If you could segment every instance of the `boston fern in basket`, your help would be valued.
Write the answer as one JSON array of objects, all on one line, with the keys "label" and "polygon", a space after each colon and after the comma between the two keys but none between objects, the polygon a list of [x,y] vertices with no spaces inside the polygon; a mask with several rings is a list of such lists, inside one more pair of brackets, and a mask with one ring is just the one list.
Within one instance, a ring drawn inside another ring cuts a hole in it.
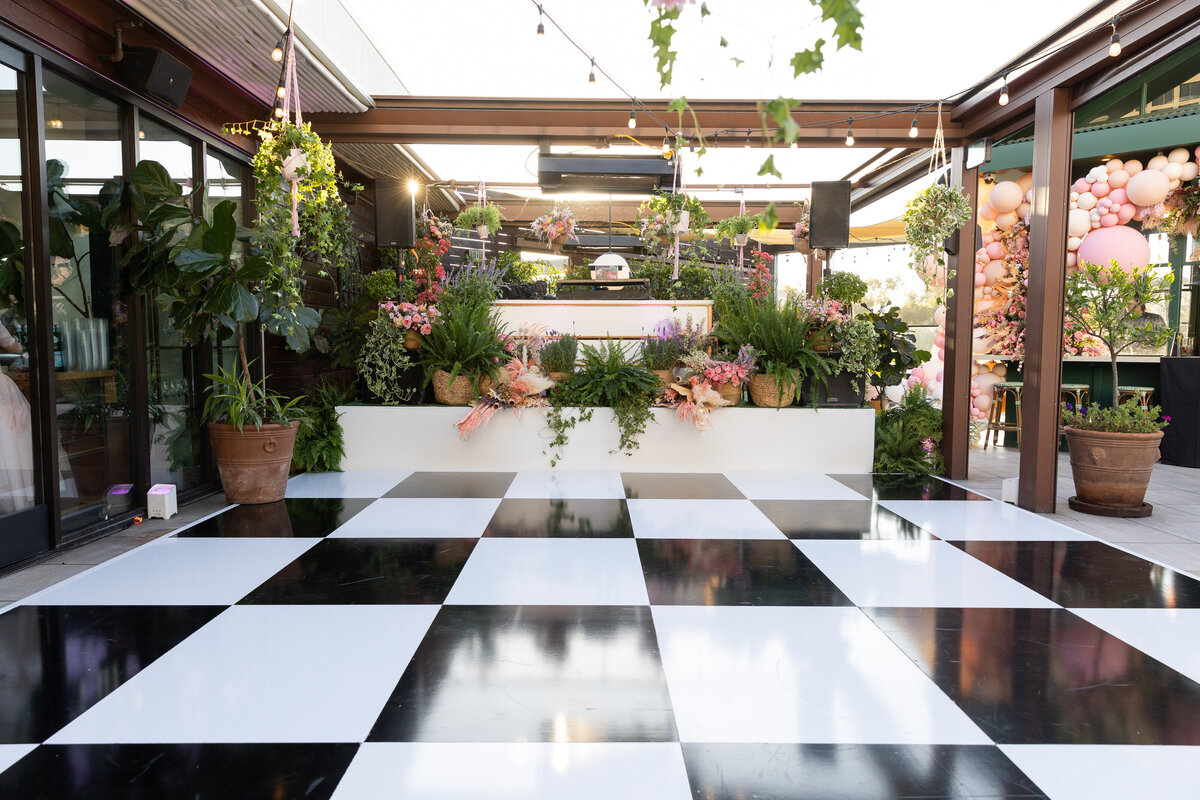
[{"label": "boston fern in basket", "polygon": [[440,323],[432,328],[431,333],[425,336],[422,343],[423,353],[422,359],[426,373],[426,384],[432,381],[434,373],[439,370],[449,373],[448,384],[452,384],[459,375],[469,378],[474,392],[479,393],[481,378],[486,375],[494,382],[499,383],[501,367],[511,356],[505,348],[506,337],[496,314],[487,304],[457,306],[446,314]]}]

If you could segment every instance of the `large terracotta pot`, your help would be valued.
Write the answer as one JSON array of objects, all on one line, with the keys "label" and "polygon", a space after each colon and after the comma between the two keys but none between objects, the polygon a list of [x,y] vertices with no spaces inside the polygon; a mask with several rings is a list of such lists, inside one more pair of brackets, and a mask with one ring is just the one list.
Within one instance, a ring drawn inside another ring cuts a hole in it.
[{"label": "large terracotta pot", "polygon": [[780,399],[778,383],[773,376],[762,374],[755,374],[750,377],[748,385],[750,396],[756,406],[773,408],[791,406],[795,400],[795,381],[789,381]]},{"label": "large terracotta pot", "polygon": [[811,251],[810,244],[808,238],[802,238],[798,240],[794,240],[794,248],[796,252],[808,255]]},{"label": "large terracotta pot", "polygon": [[209,422],[207,427],[226,497],[231,503],[254,504],[275,502],[284,498],[297,430],[300,423],[276,424],[265,424],[260,430],[248,425],[240,432],[236,426]]},{"label": "large terracotta pot", "polygon": [[1072,508],[1087,512],[1118,516],[1145,515],[1151,508],[1144,504],[1144,498],[1153,467],[1160,457],[1159,446],[1164,432],[1142,433],[1115,433],[1080,430],[1069,426],[1064,428],[1076,491],[1076,498],[1082,503],[1071,503]]}]

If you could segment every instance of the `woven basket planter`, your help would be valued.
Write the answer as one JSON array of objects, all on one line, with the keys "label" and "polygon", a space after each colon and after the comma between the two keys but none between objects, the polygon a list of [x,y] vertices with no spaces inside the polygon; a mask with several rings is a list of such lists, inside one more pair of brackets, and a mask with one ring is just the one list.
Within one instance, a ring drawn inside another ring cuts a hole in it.
[{"label": "woven basket planter", "polygon": [[741,402],[742,396],[742,386],[734,386],[730,383],[720,385],[716,388],[721,397],[729,403],[728,407],[737,406]]},{"label": "woven basket planter", "polygon": [[[463,375],[457,376],[452,384],[449,380],[450,375],[447,371],[438,370],[434,372],[433,383],[435,399],[439,404],[464,406],[469,405],[478,395],[474,392],[471,380]],[[479,378],[480,394],[484,394],[495,385],[489,376],[484,375]]]},{"label": "woven basket planter", "polygon": [[795,402],[795,381],[789,381],[789,385],[785,386],[781,398],[776,380],[773,376],[762,374],[756,374],[750,377],[748,385],[751,399],[757,407],[776,408],[790,406]]}]

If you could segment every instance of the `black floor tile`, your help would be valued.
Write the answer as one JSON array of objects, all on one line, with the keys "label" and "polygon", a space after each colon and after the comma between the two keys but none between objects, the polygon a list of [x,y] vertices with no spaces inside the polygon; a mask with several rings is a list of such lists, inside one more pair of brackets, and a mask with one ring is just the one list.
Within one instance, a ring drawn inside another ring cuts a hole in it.
[{"label": "black floor tile", "polygon": [[[33,743],[45,740],[217,615],[222,607],[156,606],[22,606],[0,615],[0,743]],[[0,797],[18,797],[22,795],[0,792]]]},{"label": "black floor tile", "polygon": [[707,744],[683,743],[682,748],[693,795],[698,800],[860,800],[873,797],[881,800],[987,798],[1003,800],[1047,797],[997,748],[992,746],[948,745],[777,744]]},{"label": "black floor tile", "polygon": [[677,740],[677,732],[649,607],[531,606],[446,606],[441,609],[372,730],[368,741],[590,742],[609,741],[649,742]]},{"label": "black floor tile", "polygon": [[390,498],[498,498],[503,497],[515,477],[515,472],[415,472],[383,496]]},{"label": "black floor tile", "polygon": [[0,776],[0,797],[27,800],[328,800],[359,747],[353,744],[113,744],[105,745],[40,746]]},{"label": "black floor tile", "polygon": [[744,495],[723,474],[705,473],[640,473],[622,472],[622,478],[626,496],[630,499],[744,499]]},{"label": "black floor tile", "polygon": [[443,602],[477,542],[475,538],[403,539],[348,539],[332,538],[321,541],[258,587],[242,600],[242,604],[439,604]]},{"label": "black floor tile", "polygon": [[500,504],[482,535],[491,537],[582,538],[628,538],[634,536],[626,501],[617,499],[504,499]]},{"label": "black floor tile", "polygon": [[637,542],[651,604],[662,605],[830,606],[851,604],[844,594],[802,553],[788,540],[679,540],[645,539]]},{"label": "black floor tile", "polygon": [[971,555],[1064,607],[1200,608],[1200,581],[1098,541],[1021,541],[968,541],[951,543]]},{"label": "black floor tile", "polygon": [[935,477],[918,477],[884,474],[844,474],[829,476],[868,498],[879,500],[975,500],[986,501],[990,499]]},{"label": "black floor tile", "polygon": [[793,539],[847,539],[928,540],[937,538],[917,525],[866,499],[860,501],[852,500],[756,500],[752,502],[787,536]]},{"label": "black floor tile", "polygon": [[1200,745],[1200,685],[1065,609],[1028,609],[880,608],[862,610],[997,744]]},{"label": "black floor tile", "polygon": [[266,504],[240,505],[178,532],[178,537],[232,537],[311,538],[327,536],[373,502],[373,498],[362,499],[322,498],[294,498]]}]

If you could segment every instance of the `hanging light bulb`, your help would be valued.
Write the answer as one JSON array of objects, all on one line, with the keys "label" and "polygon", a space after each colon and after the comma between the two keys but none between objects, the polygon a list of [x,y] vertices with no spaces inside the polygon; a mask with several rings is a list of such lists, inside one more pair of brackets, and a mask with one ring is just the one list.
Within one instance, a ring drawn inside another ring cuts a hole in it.
[{"label": "hanging light bulb", "polygon": [[537,35],[541,36],[545,34],[545,30],[543,20],[543,8],[541,4],[538,4],[539,18],[539,22],[537,28]]},{"label": "hanging light bulb", "polygon": [[274,116],[279,119],[282,119],[284,115],[283,107],[277,105],[274,110]]},{"label": "hanging light bulb", "polygon": [[744,148],[748,150],[751,146],[751,142],[750,133],[748,130],[746,137],[744,141]]},{"label": "hanging light bulb", "polygon": [[629,114],[628,123],[628,127],[631,129],[637,128],[636,109],[632,108]]},{"label": "hanging light bulb", "polygon": [[914,114],[908,134],[909,138],[915,138],[919,135],[918,120],[917,116],[918,112],[918,109],[914,109]]},{"label": "hanging light bulb", "polygon": [[286,89],[284,84],[280,83],[277,88],[277,97],[282,99],[286,94]]},{"label": "hanging light bulb", "polygon": [[596,80],[595,69],[595,61],[593,57],[591,60],[591,70],[589,74],[589,80],[588,78],[590,84],[595,84]]},{"label": "hanging light bulb", "polygon": [[276,62],[280,62],[283,58],[284,54],[285,37],[281,37],[270,53],[271,59]]},{"label": "hanging light bulb", "polygon": [[1122,50],[1120,41],[1120,37],[1117,31],[1116,26],[1118,18],[1114,17],[1111,23],[1112,31],[1110,42],[1110,46],[1108,52],[1110,57],[1118,57]]},{"label": "hanging light bulb", "polygon": [[853,120],[851,117],[848,122],[848,127],[845,139],[845,146],[852,147],[855,143],[855,139],[852,128]]},{"label": "hanging light bulb", "polygon": [[1006,106],[1009,102],[1009,93],[1007,81],[1007,73],[1004,74],[1003,79],[1002,86],[998,101],[1000,106]]},{"label": "hanging light bulb", "polygon": [[664,158],[670,155],[671,149],[670,141],[668,136],[664,135],[664,138],[662,142],[661,151]]}]

